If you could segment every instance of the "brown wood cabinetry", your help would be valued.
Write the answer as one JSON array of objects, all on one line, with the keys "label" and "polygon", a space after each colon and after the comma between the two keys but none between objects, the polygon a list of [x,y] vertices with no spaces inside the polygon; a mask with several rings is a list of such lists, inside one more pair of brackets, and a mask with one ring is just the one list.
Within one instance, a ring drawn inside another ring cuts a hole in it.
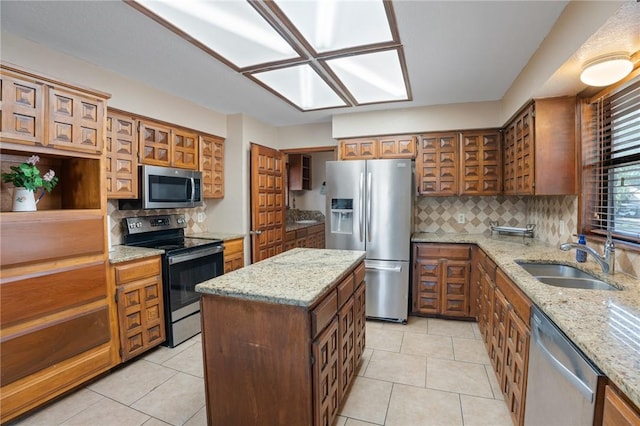
[{"label": "brown wood cabinetry", "polygon": [[502,175],[501,171],[502,167],[501,158],[501,134],[498,129],[491,130],[462,132],[461,135],[460,195],[495,195],[501,192]]},{"label": "brown wood cabinetry", "polygon": [[323,223],[296,230],[289,231],[285,233],[284,244],[284,251],[286,251],[297,247],[304,248],[317,248],[321,249],[325,248],[325,224]]},{"label": "brown wood cabinetry", "polygon": [[439,315],[451,317],[470,317],[470,286],[471,246],[459,244],[440,244],[420,243],[413,245],[414,268],[412,294],[412,310],[414,314],[423,315]]},{"label": "brown wood cabinetry", "polygon": [[368,138],[359,138],[339,140],[339,160],[345,160],[387,159],[398,158],[408,158],[412,159],[416,157],[417,143],[418,137],[414,135],[398,135],[394,136],[379,136]]},{"label": "brown wood cabinetry", "polygon": [[640,425],[640,410],[628,401],[611,385],[607,385],[605,388],[605,394],[602,421],[602,426],[636,426]]},{"label": "brown wood cabinetry", "polygon": [[288,154],[289,176],[288,182],[289,190],[312,190],[311,175],[311,156],[300,154]]},{"label": "brown wood cabinetry", "polygon": [[503,163],[504,174],[503,185],[505,194],[530,195],[565,195],[577,193],[577,153],[575,133],[576,107],[575,97],[536,99],[519,111],[505,127],[505,137]]},{"label": "brown wood cabinetry", "polygon": [[476,302],[478,325],[484,341],[501,390],[504,396],[514,424],[522,425],[524,421],[524,406],[526,391],[526,383],[530,334],[529,321],[531,302],[528,298],[495,264],[482,250],[478,249],[475,265],[478,270],[475,284],[479,286]]},{"label": "brown wood cabinetry", "polygon": [[457,195],[459,186],[459,133],[455,132],[450,132],[446,133],[437,133],[425,134],[420,137],[416,167],[418,182],[418,192],[422,195]]},{"label": "brown wood cabinetry", "polygon": [[140,119],[138,120],[139,142],[139,150],[140,162],[143,164],[190,169],[195,170],[199,167],[198,158],[198,135],[194,132],[153,121]]},{"label": "brown wood cabinetry", "polygon": [[341,402],[346,396],[361,360],[365,339],[364,302],[365,298],[364,265],[361,261],[356,267],[348,272],[343,280],[331,286],[312,306],[306,307],[273,303],[208,294],[202,295],[203,335],[203,346],[208,420],[210,424],[227,424],[304,425],[331,426],[336,418]]},{"label": "brown wood cabinetry", "polygon": [[196,133],[182,129],[174,128],[172,131],[172,147],[173,151],[172,158],[172,166],[174,167],[197,170],[199,166],[198,157],[199,146],[198,143],[199,137]]},{"label": "brown wood cabinetry", "polygon": [[29,145],[45,145],[44,133],[45,129],[44,117],[45,107],[45,88],[43,83],[34,78],[2,68],[1,81],[2,108],[0,134],[2,141],[9,141]]},{"label": "brown wood cabinetry", "polygon": [[111,266],[111,272],[116,290],[116,298],[119,323],[120,345],[120,355],[122,362],[126,361],[162,343],[165,339],[161,262],[159,255],[155,257],[141,260],[136,260]]},{"label": "brown wood cabinetry", "polygon": [[241,268],[244,267],[244,238],[239,238],[235,239],[224,241],[225,250],[224,248],[224,273],[228,273]]},{"label": "brown wood cabinetry", "polygon": [[224,139],[210,136],[205,136],[201,135],[199,140],[200,148],[200,169],[203,175],[203,198],[219,199],[224,198]]},{"label": "brown wood cabinetry", "polygon": [[106,167],[107,197],[119,199],[136,199],[138,196],[138,166],[137,155],[138,151],[137,140],[137,133],[135,129],[135,119],[124,114],[120,114],[109,110],[106,123]]}]

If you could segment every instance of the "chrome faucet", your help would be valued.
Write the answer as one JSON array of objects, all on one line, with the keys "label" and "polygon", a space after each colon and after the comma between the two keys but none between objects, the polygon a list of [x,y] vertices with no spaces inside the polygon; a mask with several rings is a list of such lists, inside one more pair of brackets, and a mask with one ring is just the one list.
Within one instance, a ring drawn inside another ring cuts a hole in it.
[{"label": "chrome faucet", "polygon": [[571,242],[561,244],[559,249],[566,251],[571,249],[582,250],[591,255],[601,267],[604,274],[614,274],[615,270],[615,247],[610,231],[607,234],[607,239],[604,244],[604,255],[601,256],[597,251],[592,248],[585,245]]}]

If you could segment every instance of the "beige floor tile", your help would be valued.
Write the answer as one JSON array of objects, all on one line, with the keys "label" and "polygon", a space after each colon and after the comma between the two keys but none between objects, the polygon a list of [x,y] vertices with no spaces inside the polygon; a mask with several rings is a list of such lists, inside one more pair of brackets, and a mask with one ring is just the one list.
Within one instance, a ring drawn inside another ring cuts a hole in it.
[{"label": "beige floor tile", "polygon": [[92,384],[88,386],[89,389],[114,400],[126,405],[130,405],[176,374],[175,370],[142,359],[133,362]]},{"label": "beige floor tile", "polygon": [[385,322],[372,320],[367,320],[366,323],[366,329],[382,329]]},{"label": "beige floor tile", "polygon": [[158,419],[152,417],[143,424],[142,426],[173,426],[168,423],[162,421]]},{"label": "beige floor tile", "polygon": [[428,333],[432,335],[443,335],[455,337],[459,337],[472,339],[474,338],[474,334],[472,325],[473,323],[465,321],[457,321],[429,318],[428,325]]},{"label": "beige floor tile", "polygon": [[345,426],[345,424],[347,420],[347,418],[342,416],[337,416],[333,424],[333,426]]},{"label": "beige floor tile", "polygon": [[413,333],[405,333],[402,343],[401,349],[401,353],[448,359],[454,359],[452,340],[451,336],[442,336]]},{"label": "beige floor tile", "polygon": [[380,424],[374,423],[366,422],[354,419],[348,418],[345,424],[345,426],[373,426],[378,425]]},{"label": "beige floor tile", "polygon": [[500,388],[500,385],[497,378],[492,366],[490,365],[485,365],[485,369],[488,377],[493,394],[494,399],[501,400],[499,401],[504,401],[504,396]]},{"label": "beige floor tile", "polygon": [[471,363],[433,358],[429,358],[427,362],[427,368],[426,387],[428,388],[452,392],[483,397],[492,398],[493,394],[484,365]]},{"label": "beige floor tile", "polygon": [[454,356],[455,360],[483,364],[490,364],[490,360],[487,353],[486,349],[482,340],[452,337],[453,342]]},{"label": "beige floor tile", "polygon": [[383,329],[407,332],[418,333],[427,333],[427,329],[428,319],[420,317],[413,316],[409,316],[407,324],[388,322],[383,323]]},{"label": "beige floor tile", "polygon": [[340,413],[341,416],[377,424],[384,424],[386,414],[392,387],[392,383],[363,377],[356,377],[349,393]]},{"label": "beige floor tile", "polygon": [[149,416],[124,405],[109,399],[105,398],[72,417],[68,420],[61,424],[61,426],[85,426],[89,425],[96,426],[139,426],[149,420]]},{"label": "beige floor tile", "polygon": [[194,340],[188,340],[174,348],[170,348],[162,346],[158,346],[146,354],[142,359],[159,364],[161,364],[165,362],[171,358],[177,355],[188,348],[192,345],[196,343]]},{"label": "beige floor tile", "polygon": [[513,424],[506,405],[504,401],[500,401],[493,399],[489,399],[465,395],[460,395],[461,399],[464,423],[465,426],[510,426]]},{"label": "beige floor tile", "polygon": [[363,376],[370,361],[371,356],[374,350],[366,348],[363,352],[362,359],[359,366],[356,371],[356,375],[361,376]]},{"label": "beige floor tile", "polygon": [[367,328],[366,333],[366,342],[365,344],[366,348],[377,350],[382,350],[394,352],[399,352],[400,350],[404,333],[397,331],[373,328]]},{"label": "beige floor tile", "polygon": [[164,366],[189,374],[199,377],[204,377],[203,361],[202,346],[201,342],[195,342],[185,350],[162,364]]},{"label": "beige floor tile", "polygon": [[463,426],[459,395],[454,393],[394,384],[385,425],[390,426]]},{"label": "beige floor tile", "polygon": [[201,409],[192,417],[183,425],[185,426],[207,426],[206,406]]},{"label": "beige floor tile", "polygon": [[19,426],[48,426],[60,424],[98,402],[106,399],[105,397],[85,388],[77,391],[52,404],[38,411],[18,422]]},{"label": "beige floor tile", "polygon": [[425,387],[426,363],[426,358],[423,356],[411,355],[382,351],[374,351],[368,366],[364,375],[366,377],[421,387]]},{"label": "beige floor tile", "polygon": [[169,423],[176,425],[181,425],[189,419],[205,405],[204,382],[202,379],[183,373],[178,373],[156,388],[144,397],[134,403],[131,407]]},{"label": "beige floor tile", "polygon": [[475,339],[482,339],[482,335],[477,322],[473,322],[475,323],[472,323],[472,327]]}]

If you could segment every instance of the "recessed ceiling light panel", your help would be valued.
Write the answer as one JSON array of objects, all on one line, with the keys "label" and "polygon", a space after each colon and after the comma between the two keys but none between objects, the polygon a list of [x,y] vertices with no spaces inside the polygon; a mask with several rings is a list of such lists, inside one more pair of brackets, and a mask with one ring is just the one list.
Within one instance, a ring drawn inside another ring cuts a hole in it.
[{"label": "recessed ceiling light panel", "polygon": [[250,74],[256,79],[282,96],[302,110],[309,110],[347,106],[346,102],[330,87],[310,65],[305,64]]},{"label": "recessed ceiling light panel", "polygon": [[291,46],[248,2],[242,1],[170,0],[138,0],[137,2],[158,16],[162,18],[239,68],[249,67],[254,65],[298,58],[299,54]]},{"label": "recessed ceiling light panel", "polygon": [[277,5],[312,47],[319,53],[394,41],[383,1],[378,0],[345,1],[333,0],[277,0]]},{"label": "recessed ceiling light panel", "polygon": [[408,93],[398,51],[395,49],[390,50],[343,57],[327,60],[326,63],[332,71],[342,82],[359,104],[365,104],[379,102],[397,101],[408,100]]}]

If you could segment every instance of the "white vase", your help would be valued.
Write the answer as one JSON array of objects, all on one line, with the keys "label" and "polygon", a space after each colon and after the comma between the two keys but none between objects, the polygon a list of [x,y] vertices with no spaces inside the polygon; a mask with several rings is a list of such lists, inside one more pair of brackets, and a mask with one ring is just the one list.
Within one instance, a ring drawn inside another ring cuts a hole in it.
[{"label": "white vase", "polygon": [[23,187],[15,187],[13,195],[13,212],[26,211],[37,211],[34,192],[26,189]]}]

